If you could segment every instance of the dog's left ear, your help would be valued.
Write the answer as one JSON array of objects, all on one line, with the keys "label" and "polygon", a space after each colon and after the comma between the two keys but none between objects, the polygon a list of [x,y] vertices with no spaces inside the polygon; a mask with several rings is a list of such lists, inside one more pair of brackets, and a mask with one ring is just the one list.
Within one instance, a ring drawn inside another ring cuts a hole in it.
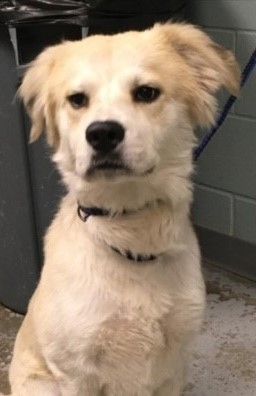
[{"label": "dog's left ear", "polygon": [[178,54],[186,63],[190,69],[192,78],[196,83],[196,91],[191,94],[190,106],[193,118],[197,125],[208,126],[214,122],[216,106],[215,95],[220,88],[226,88],[232,95],[237,96],[239,92],[240,82],[240,69],[232,52],[223,48],[211,40],[209,36],[194,26],[187,24],[174,23],[174,24],[157,25],[155,28],[160,30],[169,46],[171,45]]},{"label": "dog's left ear", "polygon": [[51,72],[54,66],[56,47],[51,47],[43,51],[30,66],[26,73],[18,93],[22,99],[30,116],[32,124],[30,135],[30,142],[36,141],[45,129],[47,132],[47,137],[48,143],[52,146],[57,146],[58,136],[54,120],[54,104],[51,98],[49,87]]}]

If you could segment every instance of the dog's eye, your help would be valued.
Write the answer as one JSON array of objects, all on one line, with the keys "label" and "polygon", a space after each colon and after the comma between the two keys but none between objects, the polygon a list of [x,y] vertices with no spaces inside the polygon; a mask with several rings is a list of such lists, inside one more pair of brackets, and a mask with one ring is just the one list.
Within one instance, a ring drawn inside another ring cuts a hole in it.
[{"label": "dog's eye", "polygon": [[134,101],[137,102],[150,103],[154,101],[159,97],[161,92],[159,88],[149,86],[145,85],[142,85],[135,88],[132,93]]},{"label": "dog's eye", "polygon": [[69,102],[73,108],[77,109],[88,106],[89,100],[88,96],[86,94],[82,93],[74,93],[76,94],[69,95],[67,98]]}]

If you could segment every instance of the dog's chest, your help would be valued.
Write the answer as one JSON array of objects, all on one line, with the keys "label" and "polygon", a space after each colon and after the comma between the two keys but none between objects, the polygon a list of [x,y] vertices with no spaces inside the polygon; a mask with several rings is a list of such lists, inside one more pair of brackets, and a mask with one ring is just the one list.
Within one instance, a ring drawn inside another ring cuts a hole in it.
[{"label": "dog's chest", "polygon": [[73,321],[74,326],[71,325],[70,332],[74,343],[79,343],[80,346],[84,345],[85,354],[85,358],[93,359],[96,362],[104,363],[112,355],[119,356],[123,358],[137,357],[146,358],[149,354],[153,352],[165,347],[165,341],[164,326],[160,316],[157,317],[147,312],[145,307],[133,308],[118,306],[112,306],[105,302],[102,302],[99,307],[95,306],[94,309],[84,310],[84,316],[80,315]]},{"label": "dog's chest", "polygon": [[127,315],[123,313],[117,313],[112,315],[102,323],[98,324],[91,336],[85,348],[83,357],[84,361],[84,367],[91,367],[91,369],[97,376],[101,384],[110,383],[118,388],[123,386],[127,389],[140,389],[152,385],[154,368],[160,355],[166,354],[167,349],[167,345],[163,327],[160,321],[135,313]]},{"label": "dog's chest", "polygon": [[148,356],[157,354],[159,350],[165,347],[165,338],[163,328],[160,321],[134,312],[129,314],[121,313],[117,313],[112,315],[104,322],[99,325],[92,338],[92,344],[89,348],[96,361],[101,364],[112,361],[113,357],[116,360],[120,359],[130,361],[144,362],[150,357]]},{"label": "dog's chest", "polygon": [[[59,344],[56,348],[56,351],[51,351],[51,357],[54,359],[57,366],[70,365],[75,366],[81,373],[89,367],[91,371],[101,378],[102,383],[108,378],[116,381],[118,376],[139,381],[139,377],[144,375],[149,372],[157,357],[165,351],[167,347],[165,328],[160,315],[155,316],[151,313],[142,305],[135,307],[129,307],[107,301],[98,297],[97,301],[75,310],[65,319],[69,323],[65,327],[66,330],[63,336],[58,335],[57,339]],[[58,358],[60,349],[62,351],[61,356],[61,361],[56,361]],[[65,366],[65,370],[71,368]],[[72,355],[72,361],[69,359]]]}]

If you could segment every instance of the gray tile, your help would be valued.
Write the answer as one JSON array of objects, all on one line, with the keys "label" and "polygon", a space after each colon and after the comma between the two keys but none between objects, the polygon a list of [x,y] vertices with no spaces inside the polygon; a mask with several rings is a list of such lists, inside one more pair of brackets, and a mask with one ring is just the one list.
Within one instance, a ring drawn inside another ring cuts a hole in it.
[{"label": "gray tile", "polygon": [[241,197],[236,197],[235,200],[234,224],[234,235],[239,238],[246,241],[251,243],[256,244],[256,201],[249,200]]},{"label": "gray tile", "polygon": [[228,29],[248,29],[252,30],[256,29],[256,0],[190,0],[188,3],[188,14],[193,23],[210,27],[218,27]]},{"label": "gray tile", "polygon": [[196,225],[216,231],[225,234],[229,235],[231,233],[232,201],[232,196],[228,194],[217,191],[204,186],[197,185],[195,189],[193,212],[193,219]]},{"label": "gray tile", "polygon": [[235,51],[236,33],[235,31],[224,30],[222,29],[205,28],[204,30],[212,39],[213,40],[224,47],[230,50]]},{"label": "gray tile", "polygon": [[226,235],[201,227],[197,226],[196,230],[200,245],[202,254],[203,257],[211,262],[216,263],[222,268],[255,281],[256,283],[256,267],[255,263],[256,253],[256,244],[253,244],[230,235]]},{"label": "gray tile", "polygon": [[[256,118],[256,72],[254,72],[241,92],[240,97],[235,108],[235,113],[239,114],[252,116]],[[237,48],[236,53],[242,67],[244,67],[248,61],[256,45],[256,32],[238,32],[237,37]],[[255,21],[256,19],[256,12],[255,14]]]},{"label": "gray tile", "polygon": [[233,116],[229,116],[225,123],[212,140],[198,161],[198,172],[196,178],[196,182],[226,191],[253,198],[256,198],[256,121],[251,119],[246,119]]}]

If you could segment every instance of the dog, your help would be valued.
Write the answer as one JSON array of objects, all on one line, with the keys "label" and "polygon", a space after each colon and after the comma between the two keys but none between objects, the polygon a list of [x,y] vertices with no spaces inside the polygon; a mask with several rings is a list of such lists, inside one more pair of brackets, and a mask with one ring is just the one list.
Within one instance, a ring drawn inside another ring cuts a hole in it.
[{"label": "dog", "polygon": [[92,36],[76,42],[65,42],[44,50],[31,65],[24,78],[20,92],[32,120],[31,141],[37,140],[44,131],[53,153],[53,159],[68,190],[45,237],[45,262],[39,284],[30,302],[27,314],[16,339],[10,371],[12,396],[177,396],[182,394],[185,382],[186,365],[194,339],[200,330],[205,306],[205,288],[202,276],[198,243],[191,224],[190,213],[193,191],[191,177],[193,173],[193,152],[196,142],[195,127],[208,127],[214,123],[217,106],[216,94],[222,86],[234,95],[238,95],[240,76],[239,68],[232,53],[220,47],[198,28],[188,24],[170,23],[156,26],[143,32],[132,31],[110,36]]}]

